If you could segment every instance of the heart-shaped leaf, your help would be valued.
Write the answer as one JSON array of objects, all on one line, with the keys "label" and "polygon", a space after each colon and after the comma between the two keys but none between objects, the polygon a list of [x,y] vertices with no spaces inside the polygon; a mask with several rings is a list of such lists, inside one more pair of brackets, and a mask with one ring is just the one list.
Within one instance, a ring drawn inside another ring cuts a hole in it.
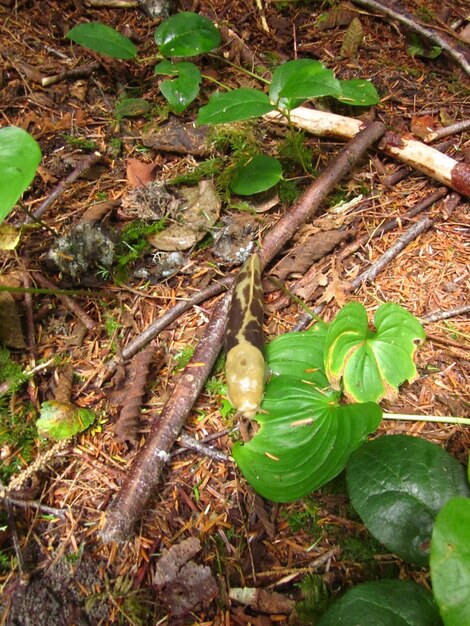
[{"label": "heart-shaped leaf", "polygon": [[30,134],[18,127],[5,127],[0,130],[0,178],[1,182],[0,187],[0,222],[3,221],[23,193],[28,187],[34,178],[36,171],[41,159],[41,151],[38,144]]},{"label": "heart-shaped leaf", "polygon": [[352,504],[371,533],[389,549],[408,561],[424,567],[428,562],[432,528],[437,514],[447,501],[457,495],[470,495],[464,469],[452,456],[435,444],[422,439],[403,435],[381,437],[367,443],[351,455],[347,469],[348,489]]},{"label": "heart-shaped leaf", "polygon": [[352,79],[348,80],[340,80],[341,95],[334,96],[340,101],[355,106],[368,106],[377,104],[379,101],[379,97],[376,89],[372,82],[368,80],[358,79]]},{"label": "heart-shaped leaf", "polygon": [[226,93],[216,92],[210,97],[208,104],[199,109],[197,121],[197,125],[208,124],[213,124],[213,125],[238,121],[260,116],[275,109],[270,103],[268,96],[262,92],[254,89],[240,88]]},{"label": "heart-shaped leaf", "polygon": [[221,39],[220,32],[208,18],[191,12],[180,12],[163,21],[158,27],[155,32],[155,39],[156,43],[159,47],[161,54],[170,57],[192,57],[209,51],[218,46]]},{"label": "heart-shaped leaf", "polygon": [[339,82],[334,76],[333,71],[328,69],[319,61],[306,59],[289,61],[281,65],[273,72],[269,95],[271,102],[277,106],[289,110],[301,104],[303,101],[329,95],[340,96],[341,90]]},{"label": "heart-shaped leaf", "polygon": [[407,379],[410,383],[418,376],[413,360],[417,342],[425,340],[425,334],[421,325],[414,316],[398,305],[390,303],[380,306],[374,317],[376,332],[369,330],[366,310],[360,303],[352,302],[343,307],[329,327],[325,348],[325,371],[333,388],[338,389],[343,378],[344,392],[348,399],[361,402],[372,401],[377,402],[384,397],[391,399],[396,398],[399,385]]},{"label": "heart-shaped leaf", "polygon": [[112,28],[101,23],[97,22],[79,24],[70,30],[65,36],[81,46],[111,57],[119,59],[134,59],[137,55],[137,48],[131,40]]},{"label": "heart-shaped leaf", "polygon": [[197,96],[199,92],[199,87],[202,79],[200,71],[193,63],[187,62],[179,62],[174,66],[178,76],[172,80],[164,80],[160,85],[161,91],[175,112],[180,113],[184,111],[188,106]]},{"label": "heart-shaped leaf", "polygon": [[430,593],[421,586],[412,581],[392,580],[378,580],[357,585],[348,591],[326,611],[317,623],[317,626],[366,626],[440,626],[441,622],[438,610]]},{"label": "heart-shaped leaf", "polygon": [[250,195],[265,191],[278,183],[282,177],[282,167],[278,159],[262,154],[254,156],[247,164],[237,169],[231,187],[234,192],[240,195]]},{"label": "heart-shaped leaf", "polygon": [[470,498],[456,497],[447,502],[436,517],[432,535],[430,561],[432,585],[435,598],[446,626],[461,626],[465,624],[470,624],[470,553],[469,530],[470,526]]}]

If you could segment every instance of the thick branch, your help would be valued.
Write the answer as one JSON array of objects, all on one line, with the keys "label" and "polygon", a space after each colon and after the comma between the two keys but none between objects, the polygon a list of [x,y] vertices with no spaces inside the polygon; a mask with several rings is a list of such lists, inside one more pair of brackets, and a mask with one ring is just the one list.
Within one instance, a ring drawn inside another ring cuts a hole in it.
[{"label": "thick branch", "polygon": [[[385,153],[396,158],[417,170],[437,180],[460,193],[470,197],[470,166],[459,162],[431,147],[417,140],[403,138],[392,133],[387,133],[380,147]],[[290,118],[294,125],[318,136],[334,136],[349,139],[355,136],[364,126],[360,120],[299,106],[291,112]],[[286,124],[288,120],[277,112],[272,112],[265,115],[266,119],[282,124]]]},{"label": "thick branch", "polygon": [[[145,444],[134,461],[130,472],[106,513],[105,525],[101,533],[103,542],[121,541],[127,537],[159,480],[161,471],[170,457],[169,453],[216,359],[222,345],[231,294],[227,294],[215,308],[206,329],[190,361],[176,385],[172,395],[164,407],[161,416],[152,429]],[[262,251],[263,264],[267,264],[286,243],[298,227],[316,211],[320,203],[341,179],[348,173],[363,154],[384,132],[384,125],[374,122],[350,142],[334,160],[326,171],[314,181],[301,198],[266,238]]]}]

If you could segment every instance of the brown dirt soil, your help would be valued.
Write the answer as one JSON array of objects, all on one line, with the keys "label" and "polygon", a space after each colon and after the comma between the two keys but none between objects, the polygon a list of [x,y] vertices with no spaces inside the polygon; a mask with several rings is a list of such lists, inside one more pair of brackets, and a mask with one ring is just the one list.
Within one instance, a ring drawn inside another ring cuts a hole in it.
[{"label": "brown dirt soil", "polygon": [[[342,476],[297,503],[276,506],[257,497],[232,462],[220,462],[186,449],[171,456],[152,499],[125,543],[104,545],[99,538],[107,506],[117,492],[149,430],[172,391],[187,350],[203,332],[214,301],[195,306],[157,336],[142,401],[135,446],[117,439],[113,430],[119,407],[110,401],[117,382],[97,385],[103,364],[165,311],[235,268],[214,256],[211,242],[188,253],[183,269],[165,280],[129,278],[118,284],[96,269],[75,280],[50,267],[47,256],[55,238],[81,222],[86,211],[99,202],[113,201],[102,218],[103,232],[121,231],[129,219],[120,203],[130,189],[125,166],[128,158],[154,162],[159,178],[168,179],[187,170],[202,158],[143,148],[142,135],[166,120],[167,108],[153,72],[155,49],[153,35],[156,23],[137,8],[96,10],[80,0],[39,2],[0,0],[0,76],[1,126],[16,125],[28,130],[39,142],[43,155],[40,171],[22,201],[33,212],[73,170],[97,149],[104,157],[73,182],[45,212],[41,226],[24,228],[17,249],[0,253],[0,274],[4,284],[43,287],[83,290],[73,298],[78,310],[62,297],[49,294],[13,294],[21,314],[27,348],[12,350],[12,357],[25,371],[46,364],[1,404],[0,448],[4,480],[36,463],[21,488],[0,513],[0,535],[3,624],[63,626],[75,624],[288,624],[287,614],[264,615],[228,600],[228,588],[248,586],[273,589],[299,599],[298,584],[308,572],[319,574],[333,594],[360,581],[388,576],[414,579],[429,586],[428,572],[408,566],[375,543],[350,508]],[[365,34],[355,57],[339,57],[347,25],[320,31],[315,22],[333,2],[262,2],[270,33],[263,32],[260,10],[254,1],[182,1],[177,9],[201,11],[218,24],[226,24],[242,37],[249,53],[269,66],[298,57],[318,58],[341,78],[364,77],[372,80],[382,98],[374,115],[400,133],[419,132],[420,123],[437,127],[470,118],[469,80],[458,66],[443,55],[433,60],[407,56],[404,32],[395,24],[351,4],[345,7],[359,17]],[[457,204],[449,216],[447,198],[426,211],[437,221],[388,264],[372,284],[363,285],[351,295],[372,313],[382,301],[399,303],[418,317],[468,305],[468,198],[454,198]],[[369,241],[348,259],[340,260],[341,250],[355,237],[371,233],[390,217],[400,217],[442,185],[412,170],[390,187],[383,183],[400,165],[378,151],[373,151],[322,206],[322,213],[339,200],[365,195],[346,227],[355,233],[316,265],[326,277],[311,294],[310,306],[319,303],[328,284],[333,295],[322,314],[327,322],[338,312],[346,284],[387,251],[410,223],[404,220],[391,232]],[[417,353],[418,380],[403,386],[398,401],[383,404],[386,411],[408,414],[469,416],[469,317],[458,315],[425,325],[429,339]],[[218,598],[204,600],[186,618],[169,617],[164,595],[152,585],[156,562],[162,550],[195,535],[203,546],[195,561],[209,567],[219,586]],[[73,367],[72,400],[99,415],[93,426],[45,457],[52,445],[39,439],[34,428],[41,403],[49,399],[65,364]],[[71,26],[98,20],[132,37],[139,47],[139,62],[104,59],[63,38]],[[198,439],[221,432],[213,444],[229,454],[233,417],[222,417],[220,392],[204,390],[195,404],[184,432]],[[383,421],[378,433],[408,433],[438,443],[465,464],[470,440],[467,426],[417,421]],[[265,328],[268,340],[293,328],[304,311],[267,283]],[[444,29],[469,13],[466,0],[411,2],[405,4],[424,21]],[[207,74],[233,87],[261,85],[237,69],[237,59],[232,66],[205,56],[201,62]],[[153,107],[150,115],[117,119],[113,110],[124,93],[145,98]],[[318,171],[324,169],[342,145],[338,140],[305,137]],[[97,60],[92,74],[43,87],[40,79]],[[285,130],[260,120],[252,130],[270,154]],[[469,134],[452,135],[445,152],[458,161],[470,160]],[[180,118],[190,123],[215,87],[205,79],[199,97]],[[286,202],[259,216],[260,233],[288,207]],[[132,268],[152,268],[156,260],[149,250]],[[5,431],[20,424],[24,439],[7,439]],[[26,215],[18,209],[7,218],[10,224],[24,223]],[[343,106],[337,111],[350,116],[362,113]],[[301,188],[310,182],[297,170]],[[222,216],[237,213],[225,203]],[[285,280],[292,290],[300,275]]]}]

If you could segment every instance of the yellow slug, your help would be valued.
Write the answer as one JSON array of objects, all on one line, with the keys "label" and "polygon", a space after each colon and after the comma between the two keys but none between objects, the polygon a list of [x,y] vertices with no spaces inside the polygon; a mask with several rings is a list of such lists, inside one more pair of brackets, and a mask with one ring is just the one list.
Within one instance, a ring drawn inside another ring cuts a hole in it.
[{"label": "yellow slug", "polygon": [[255,253],[247,261],[241,269],[236,283],[229,312],[225,343],[226,361],[227,394],[230,402],[243,416],[249,419],[253,417],[258,411],[263,398],[266,377],[266,365],[264,355],[264,341],[262,328],[263,314],[263,293],[261,281],[261,269],[259,256]]}]

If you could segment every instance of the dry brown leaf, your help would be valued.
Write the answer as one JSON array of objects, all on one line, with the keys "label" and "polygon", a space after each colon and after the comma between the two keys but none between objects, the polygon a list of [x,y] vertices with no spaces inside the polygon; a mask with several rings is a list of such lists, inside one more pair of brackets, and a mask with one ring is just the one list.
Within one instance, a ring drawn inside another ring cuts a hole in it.
[{"label": "dry brown leaf", "polygon": [[203,238],[218,219],[220,213],[221,201],[213,183],[207,180],[200,182],[198,187],[182,189],[181,194],[185,199],[186,208],[183,207],[178,215],[178,221],[156,234],[149,237],[148,240],[151,245],[159,250],[165,251],[186,250],[190,248]]},{"label": "dry brown leaf", "polygon": [[154,163],[144,162],[134,158],[129,158],[127,161],[126,173],[128,182],[131,187],[143,187],[154,180],[156,175],[156,166]]},{"label": "dry brown leaf", "polygon": [[7,292],[0,292],[0,341],[6,346],[17,349],[24,349],[26,346],[17,305],[11,294]]}]

